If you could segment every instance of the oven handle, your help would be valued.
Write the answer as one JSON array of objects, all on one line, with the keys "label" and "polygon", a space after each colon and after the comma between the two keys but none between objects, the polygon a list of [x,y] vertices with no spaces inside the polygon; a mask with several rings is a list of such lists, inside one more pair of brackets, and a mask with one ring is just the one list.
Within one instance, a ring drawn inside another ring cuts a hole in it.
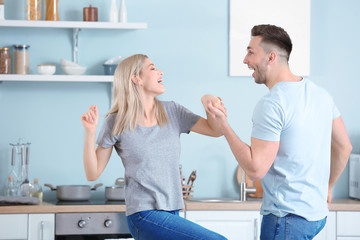
[{"label": "oven handle", "polygon": [[41,221],[41,240],[44,240],[44,221]]}]

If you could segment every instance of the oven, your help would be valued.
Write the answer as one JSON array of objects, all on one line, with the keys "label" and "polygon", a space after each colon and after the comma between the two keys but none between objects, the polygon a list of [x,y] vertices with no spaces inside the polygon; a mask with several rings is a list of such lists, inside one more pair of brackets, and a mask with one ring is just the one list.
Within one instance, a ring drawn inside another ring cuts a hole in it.
[{"label": "oven", "polygon": [[[73,212],[69,213],[55,213],[55,240],[94,240],[117,239],[133,239],[128,228],[125,212]],[[97,201],[91,200],[89,201],[82,201],[72,202],[60,201],[56,202],[56,205],[101,205],[108,204],[112,205],[117,204],[125,204],[125,201],[116,202],[118,201]]]},{"label": "oven", "polygon": [[109,213],[98,212],[94,213],[59,213],[55,214],[55,240],[94,240],[117,239],[127,239],[132,238],[128,228],[127,223],[126,217],[124,212],[113,212]]}]

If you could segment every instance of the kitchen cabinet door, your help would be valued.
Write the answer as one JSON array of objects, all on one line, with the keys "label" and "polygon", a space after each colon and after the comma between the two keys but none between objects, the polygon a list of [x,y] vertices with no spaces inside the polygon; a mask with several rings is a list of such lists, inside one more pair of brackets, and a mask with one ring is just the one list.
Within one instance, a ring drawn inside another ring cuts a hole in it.
[{"label": "kitchen cabinet door", "polygon": [[54,214],[29,214],[28,231],[28,240],[54,240],[55,233],[54,228],[55,230],[55,218]]},{"label": "kitchen cabinet door", "polygon": [[235,240],[239,239],[246,240],[256,240],[260,239],[260,215],[259,211],[185,211],[185,218],[202,226],[218,233],[224,236],[230,240]]},{"label": "kitchen cabinet door", "polygon": [[348,211],[349,212],[342,211],[338,211],[337,214],[337,236],[340,237],[359,237],[355,239],[360,239],[360,229],[359,225],[360,219],[360,212],[356,212]]},{"label": "kitchen cabinet door", "polygon": [[313,239],[316,240],[336,240],[336,212],[329,212],[329,214],[327,218],[326,224],[319,234]]},{"label": "kitchen cabinet door", "polygon": [[18,239],[27,239],[27,233],[28,215],[26,214],[0,214],[0,238],[1,240]]}]

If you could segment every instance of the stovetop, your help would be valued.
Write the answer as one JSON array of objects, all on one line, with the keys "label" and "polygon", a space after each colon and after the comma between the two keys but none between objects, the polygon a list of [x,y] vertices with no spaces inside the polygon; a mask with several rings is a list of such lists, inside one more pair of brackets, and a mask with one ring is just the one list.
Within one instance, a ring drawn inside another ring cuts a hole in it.
[{"label": "stovetop", "polygon": [[89,199],[91,200],[81,201],[60,201],[56,200],[54,201],[50,201],[50,203],[52,203],[55,205],[125,205],[125,201],[111,201],[104,199]]}]

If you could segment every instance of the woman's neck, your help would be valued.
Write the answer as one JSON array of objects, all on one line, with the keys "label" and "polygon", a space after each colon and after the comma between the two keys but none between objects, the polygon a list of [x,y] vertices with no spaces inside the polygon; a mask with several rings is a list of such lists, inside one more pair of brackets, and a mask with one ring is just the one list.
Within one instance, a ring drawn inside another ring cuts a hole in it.
[{"label": "woman's neck", "polygon": [[140,120],[139,125],[145,127],[149,127],[153,126],[157,124],[157,120],[155,114],[155,99],[149,100],[150,99],[143,101],[144,107],[144,113],[141,119]]}]

